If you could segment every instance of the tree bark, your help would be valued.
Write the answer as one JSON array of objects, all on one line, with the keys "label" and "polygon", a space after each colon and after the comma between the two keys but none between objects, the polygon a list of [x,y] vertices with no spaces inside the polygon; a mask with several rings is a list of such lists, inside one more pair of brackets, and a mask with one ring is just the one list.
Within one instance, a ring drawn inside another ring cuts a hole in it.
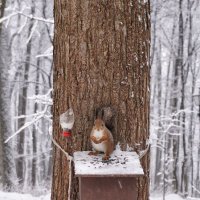
[{"label": "tree bark", "polygon": [[180,115],[181,126],[182,138],[181,138],[183,153],[182,170],[181,177],[181,181],[180,185],[181,189],[181,193],[186,197],[187,193],[187,182],[188,182],[186,173],[187,173],[188,170],[186,165],[187,163],[187,150],[186,139],[187,141],[186,132],[185,128],[186,129],[185,125],[186,121],[185,106],[185,92],[186,76],[183,62],[184,50],[184,35],[183,9],[183,0],[180,0],[179,3],[179,34],[178,55],[179,63],[178,65],[180,69],[181,81],[181,95],[180,110],[182,110],[181,117]]},{"label": "tree bark", "polygon": [[[161,60],[162,50],[160,39],[158,42],[156,54],[156,79],[157,91],[156,96],[157,102],[156,100],[157,114],[159,120],[162,114],[162,64]],[[162,135],[162,131],[160,128],[157,133],[157,143],[156,158],[155,171],[157,172],[155,175],[155,185],[158,189],[159,185],[160,187],[161,177],[162,179],[161,175],[157,175],[157,173],[161,172],[163,167],[163,163],[161,162],[157,162],[157,160],[161,160],[161,159],[163,156],[163,149],[162,151],[159,147],[159,145],[163,136]],[[158,127],[162,127],[161,121],[158,121]]]},{"label": "tree bark", "polygon": [[[55,5],[54,11],[55,17],[54,58],[54,95],[53,118],[53,134],[54,138],[59,144],[63,148],[71,154],[75,151],[86,150],[91,149],[89,136],[95,117],[95,110],[104,105],[111,105],[116,111],[115,125],[114,130],[116,142],[120,142],[122,149],[125,150],[127,145],[141,149],[145,149],[147,140],[149,136],[149,80],[150,73],[149,60],[150,38],[150,5],[149,1],[145,3],[138,1],[116,1],[100,0],[94,1],[86,0],[82,1],[72,0],[61,0],[59,1],[54,1]],[[51,198],[54,200],[67,199],[69,183],[68,161],[63,153],[55,147],[54,150],[54,160],[53,177],[52,194]],[[71,106],[75,113],[75,124],[73,130],[72,143],[70,144],[60,134],[61,130],[59,124],[59,115],[68,109]],[[145,174],[144,178],[139,178],[137,187],[138,195],[138,200],[147,200],[149,197],[149,152],[141,160]],[[78,192],[78,181],[73,175],[70,199],[74,200],[79,199]]]},{"label": "tree bark", "polygon": [[[37,177],[36,174],[37,176],[37,156],[36,158],[37,150],[37,138],[38,140],[36,133],[37,135],[37,130],[35,126],[34,125],[32,132],[32,152],[33,156],[32,161],[31,178],[32,185],[33,189],[36,185]],[[39,93],[39,89],[40,89],[38,84],[36,83],[39,83],[40,76],[39,72],[40,64],[40,59],[37,60],[36,77],[35,94],[36,95],[40,94]],[[38,109],[38,105],[39,104],[35,103],[34,108],[34,113],[37,113],[39,108]]]},{"label": "tree bark", "polygon": [[[183,77],[181,72],[182,70],[183,64],[183,21],[182,4],[182,0],[179,0],[178,4],[179,6],[179,16],[178,21],[179,19],[178,26],[178,38],[177,51],[177,55],[175,59],[173,77],[174,79],[172,85],[173,90],[172,92],[171,109],[172,113],[176,113],[179,109],[179,103],[180,105],[181,103],[180,108],[184,108],[184,95],[181,93],[181,94],[183,98],[180,103],[179,100],[179,89],[180,83]],[[180,137],[175,135],[176,136],[172,136],[173,156],[174,161],[173,164],[173,178],[174,180],[173,185],[175,193],[176,193],[181,190],[180,189],[180,183],[178,175],[178,164],[179,156]],[[176,120],[178,120],[178,122],[174,122],[175,126],[177,126],[181,127],[179,120],[181,120],[180,119],[179,115]],[[173,132],[178,133],[181,131],[176,129],[175,127]],[[184,92],[184,87],[183,89],[181,92]],[[174,119],[175,121],[175,117],[173,117]]]},{"label": "tree bark", "polygon": [[[5,27],[1,24],[0,25],[0,181],[5,189],[10,190],[11,190],[13,185],[14,185],[14,180],[16,179],[15,168],[14,160],[13,155],[12,144],[10,140],[7,144],[5,141],[12,133],[11,122],[11,113],[10,104],[9,89],[8,78],[10,61],[10,57],[11,51],[8,45],[10,38],[10,36],[8,32]],[[3,18],[6,1],[2,1],[0,0],[0,19],[2,16]]]},{"label": "tree bark", "polygon": [[[25,171],[25,163],[23,153],[24,155],[25,136],[25,130],[22,130],[18,136],[17,150],[18,152],[19,157],[16,162],[17,174],[19,180],[19,184],[23,185],[24,181]],[[26,115],[27,105],[28,83],[26,83],[27,85],[24,85],[21,92],[19,96],[18,115],[21,116]],[[32,44],[32,40],[31,38],[27,45],[26,52],[26,58],[24,67],[23,72],[23,81],[28,82],[29,76],[30,63],[31,59]],[[26,118],[19,118],[18,121],[18,129],[20,129],[26,122]],[[31,19],[30,25],[28,31],[28,39],[30,35],[33,27],[33,19]],[[34,15],[35,11],[35,5],[33,0],[32,3],[31,14]]]}]

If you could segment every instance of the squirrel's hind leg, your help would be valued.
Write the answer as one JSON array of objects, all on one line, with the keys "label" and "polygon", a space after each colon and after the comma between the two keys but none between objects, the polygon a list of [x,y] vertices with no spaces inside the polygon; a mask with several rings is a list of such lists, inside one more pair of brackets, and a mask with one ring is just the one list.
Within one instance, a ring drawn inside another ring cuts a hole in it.
[{"label": "squirrel's hind leg", "polygon": [[103,160],[109,160],[111,153],[112,155],[113,149],[113,145],[114,147],[113,143],[109,143],[109,145],[107,147],[105,154],[102,159]]},{"label": "squirrel's hind leg", "polygon": [[110,156],[106,154],[105,154],[102,159],[103,160],[109,160]]},{"label": "squirrel's hind leg", "polygon": [[102,159],[103,160],[109,160],[110,156],[110,152],[109,149],[107,149]]}]

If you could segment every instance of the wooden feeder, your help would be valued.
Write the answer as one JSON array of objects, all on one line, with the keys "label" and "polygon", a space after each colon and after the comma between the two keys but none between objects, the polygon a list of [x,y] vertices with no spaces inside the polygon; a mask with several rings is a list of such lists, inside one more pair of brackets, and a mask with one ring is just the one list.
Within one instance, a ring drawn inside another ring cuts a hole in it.
[{"label": "wooden feeder", "polygon": [[144,175],[144,173],[140,163],[138,155],[134,152],[116,151],[111,155],[110,161],[102,161],[103,155],[93,156],[89,156],[87,150],[83,152],[75,152],[74,155],[75,170],[75,174],[79,179],[79,191],[81,200],[136,200],[138,195],[137,188],[137,178]]}]

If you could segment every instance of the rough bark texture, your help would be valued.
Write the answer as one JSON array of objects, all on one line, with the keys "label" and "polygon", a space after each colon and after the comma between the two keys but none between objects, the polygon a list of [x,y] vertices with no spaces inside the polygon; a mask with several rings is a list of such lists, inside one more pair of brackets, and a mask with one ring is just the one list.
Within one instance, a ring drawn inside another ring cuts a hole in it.
[{"label": "rough bark texture", "polygon": [[[54,83],[53,132],[55,140],[59,143],[61,147],[70,152],[91,149],[89,138],[95,115],[95,110],[104,105],[110,105],[116,110],[115,125],[114,130],[116,142],[120,142],[124,150],[128,145],[138,149],[145,149],[147,140],[149,135],[149,75],[150,23],[150,5],[149,1],[128,1],[114,0],[116,1],[102,0],[93,1],[87,0],[82,1],[74,0],[61,0],[55,2],[55,25],[54,48]],[[52,200],[60,200],[68,198],[68,187],[69,183],[68,172],[68,163],[66,157],[60,150],[54,147],[54,163],[52,193]],[[75,124],[73,130],[72,144],[70,144],[60,134],[61,130],[59,124],[59,115],[68,109],[69,107],[73,107],[75,114]],[[138,179],[138,200],[144,200],[148,199],[149,177],[149,153],[142,158],[141,162],[145,172],[145,177]],[[77,179],[73,178],[70,199],[73,200],[79,199]]]},{"label": "rough bark texture", "polygon": [[5,140],[11,135],[12,131],[11,125],[10,104],[8,81],[8,70],[9,66],[10,50],[7,45],[9,40],[8,33],[6,30],[2,30],[0,34],[0,180],[3,184],[5,188],[10,189],[13,185],[13,180],[15,179],[12,180],[14,173],[14,163],[12,151],[12,144],[10,140],[8,143],[5,143]]},{"label": "rough bark texture", "polygon": [[[25,152],[25,130],[22,130],[18,136],[18,140],[17,147],[18,155],[22,157],[20,157],[18,158],[16,163],[17,169],[17,175],[19,180],[19,184],[23,185],[23,184],[25,180],[25,161],[23,156]],[[22,92],[21,93],[19,97],[18,114],[20,116],[26,115],[27,107],[27,103],[28,87],[28,83],[26,86],[25,84],[20,92]],[[32,44],[32,40],[31,38],[27,45],[26,50],[26,61],[23,69],[23,76],[22,80],[26,82],[27,81],[28,81],[31,58]],[[20,129],[26,122],[26,118],[19,118],[18,121],[18,129]],[[28,37],[30,36],[33,26],[33,19],[31,19],[31,21],[28,32]],[[32,1],[32,3],[31,14],[34,15],[35,11],[34,1]],[[33,147],[34,149],[34,144]]]},{"label": "rough bark texture", "polygon": [[[6,29],[1,23],[0,26],[0,181],[3,185],[4,189],[11,190],[16,179],[15,172],[15,166],[13,156],[12,144],[10,140],[7,144],[5,141],[12,133],[11,122],[11,114],[10,105],[9,90],[8,77],[8,73],[10,62],[10,55],[11,51],[9,47],[10,36],[8,31]],[[0,18],[4,16],[4,12],[6,1],[0,1]]]}]

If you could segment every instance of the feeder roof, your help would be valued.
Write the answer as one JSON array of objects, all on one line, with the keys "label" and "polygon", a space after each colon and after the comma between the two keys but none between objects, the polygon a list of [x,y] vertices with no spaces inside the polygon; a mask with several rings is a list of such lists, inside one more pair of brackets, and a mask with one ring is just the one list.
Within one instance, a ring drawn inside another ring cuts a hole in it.
[{"label": "feeder roof", "polygon": [[140,162],[138,154],[135,152],[131,152],[115,150],[112,154],[109,160],[108,161],[104,161],[102,160],[103,154],[102,154],[95,156],[90,156],[88,155],[89,151],[82,151],[76,152],[74,153],[75,173],[76,176],[92,176],[96,177],[103,176],[101,177],[110,176],[139,176],[144,175],[144,173],[141,165]]}]

